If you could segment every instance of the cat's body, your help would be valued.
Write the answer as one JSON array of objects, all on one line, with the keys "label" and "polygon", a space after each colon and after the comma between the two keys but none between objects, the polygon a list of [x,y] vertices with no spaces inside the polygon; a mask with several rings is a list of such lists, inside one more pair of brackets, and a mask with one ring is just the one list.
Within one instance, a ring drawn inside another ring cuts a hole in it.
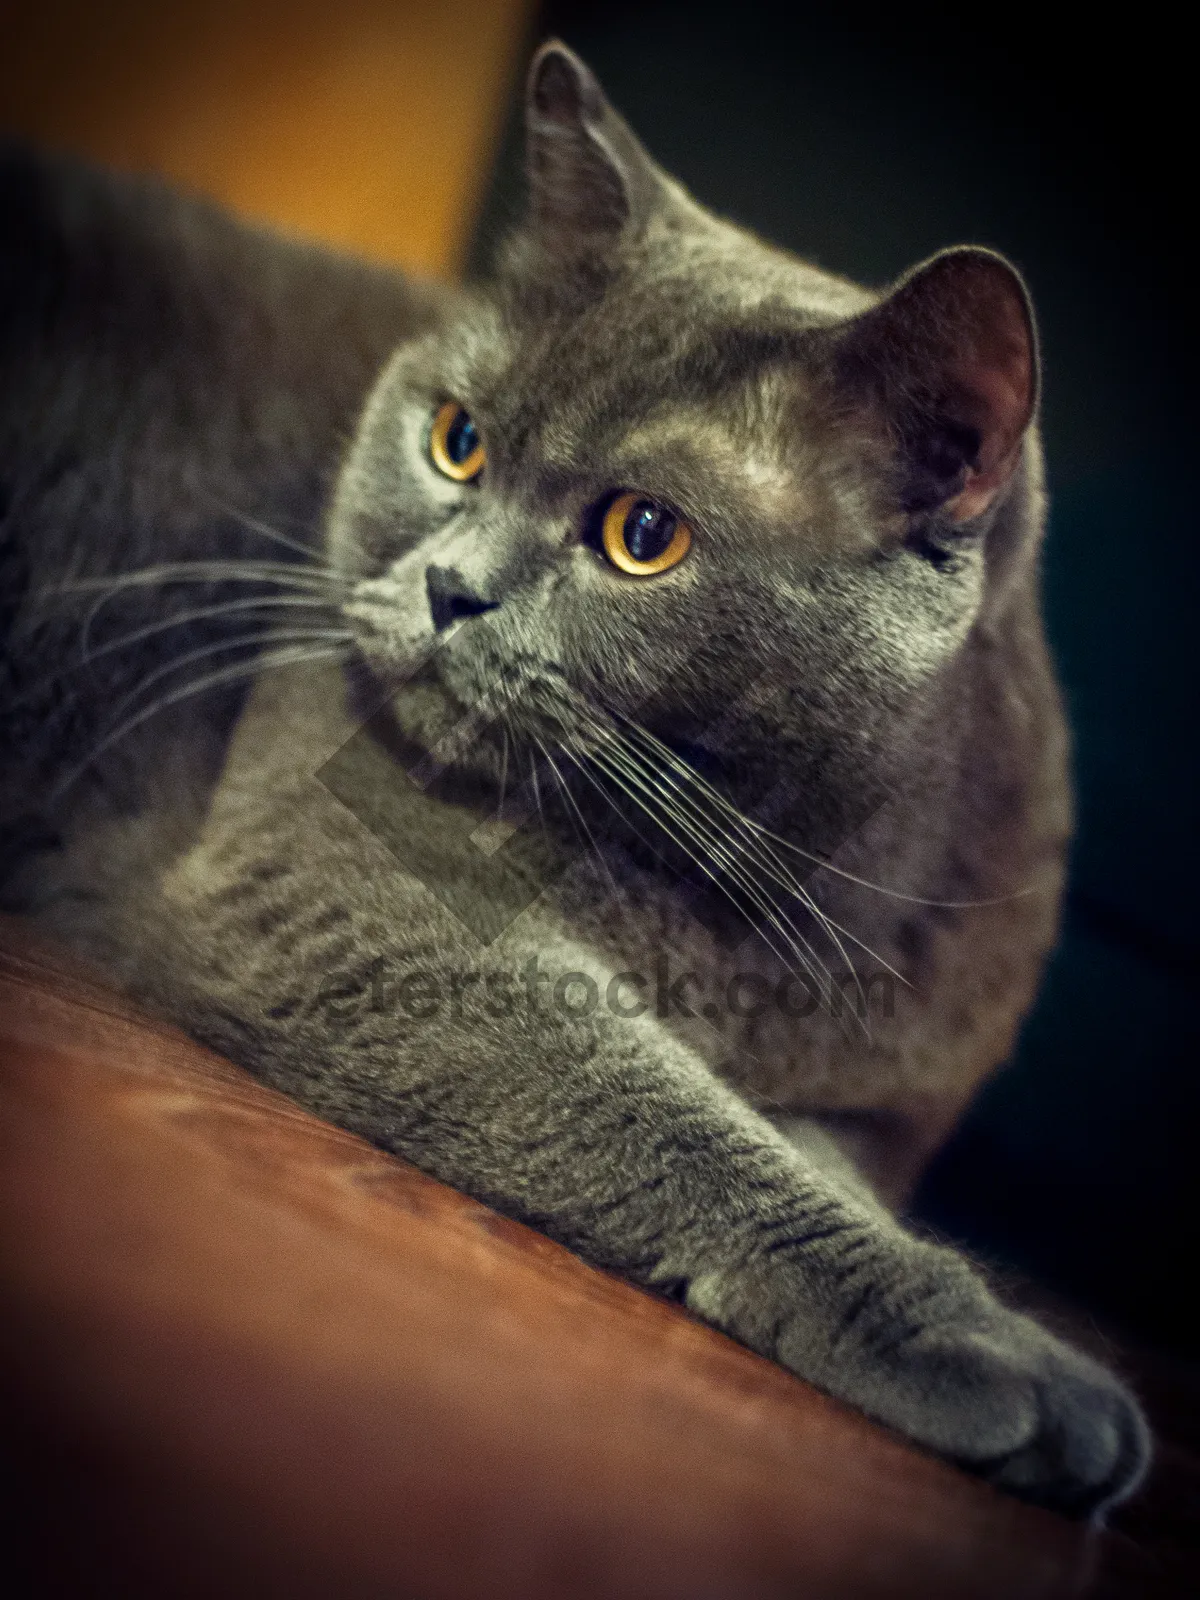
[{"label": "cat's body", "polygon": [[[905,1234],[875,1197],[898,1200],[981,1079],[1005,1059],[1054,934],[1069,821],[1065,733],[1037,610],[1041,500],[1032,330],[1011,269],[978,251],[942,257],[886,300],[788,259],[705,215],[649,164],[573,58],[552,49],[534,70],[530,113],[534,216],[493,289],[459,299],[240,230],[190,202],[13,158],[0,204],[15,219],[0,288],[6,381],[0,471],[9,499],[3,556],[12,720],[1,812],[10,841],[6,897],[196,1033],[308,1105],[637,1280],[660,1288],[825,1388],[1021,1493],[1074,1510],[1106,1503],[1136,1482],[1146,1450],[1137,1411],[1108,1376],[998,1305],[964,1262]],[[612,569],[588,528],[623,487],[683,509],[697,531],[677,571],[632,578]],[[430,411],[468,404],[488,446],[482,479],[439,478],[428,460]],[[296,562],[249,584],[214,566],[205,583],[68,590],[72,581],[215,557]],[[123,693],[148,680],[167,697],[190,679],[169,669],[184,655],[230,679],[171,703],[101,750]],[[244,709],[232,671],[278,628]],[[329,542],[311,565],[261,529],[316,544],[325,518]],[[193,620],[115,647],[168,612]],[[637,827],[608,827],[616,798]]]}]

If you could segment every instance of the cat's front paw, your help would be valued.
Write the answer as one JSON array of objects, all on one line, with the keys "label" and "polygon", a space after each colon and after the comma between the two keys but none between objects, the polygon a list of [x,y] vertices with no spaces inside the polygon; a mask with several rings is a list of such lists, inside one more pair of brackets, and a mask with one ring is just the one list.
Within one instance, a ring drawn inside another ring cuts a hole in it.
[{"label": "cat's front paw", "polygon": [[[948,1395],[957,1393],[965,1403],[958,1419],[959,1441],[948,1454],[999,1487],[1066,1515],[1098,1517],[1134,1492],[1146,1473],[1151,1451],[1150,1433],[1137,1401],[1114,1375],[1082,1353],[1068,1347],[1027,1318],[1009,1314],[987,1331],[932,1337],[924,1356],[932,1376],[945,1382]],[[1013,1421],[1013,1436],[1000,1447],[974,1424],[970,1394],[980,1383],[993,1386]]]},{"label": "cat's front paw", "polygon": [[845,1396],[870,1414],[1006,1491],[1069,1516],[1098,1518],[1136,1490],[1150,1460],[1151,1436],[1137,1401],[1114,1375],[1085,1355],[1064,1344],[1028,1318],[1002,1309],[993,1302],[985,1315],[965,1326],[953,1323],[903,1331],[893,1344],[874,1348],[870,1372],[841,1373]]}]

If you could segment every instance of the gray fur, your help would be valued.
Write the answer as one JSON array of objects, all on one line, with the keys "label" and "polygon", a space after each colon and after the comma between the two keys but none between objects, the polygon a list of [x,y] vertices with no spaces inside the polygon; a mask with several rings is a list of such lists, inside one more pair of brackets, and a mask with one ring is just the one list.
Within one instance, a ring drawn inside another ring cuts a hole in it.
[{"label": "gray fur", "polygon": [[[998,1301],[965,1259],[906,1231],[891,1212],[982,1078],[1006,1058],[1054,934],[1069,822],[1065,732],[1037,608],[1042,519],[1032,323],[1016,273],[985,251],[948,252],[883,297],[806,266],[707,214],[653,166],[574,57],[550,46],[534,61],[529,102],[531,213],[487,288],[450,296],[243,229],[195,202],[14,153],[3,166],[3,428],[7,901],[101,963],[131,990],[305,1105],[696,1312],[835,1395],[1015,1493],[1078,1514],[1100,1512],[1140,1481],[1148,1443],[1137,1406],[1113,1377]],[[588,539],[597,504],[626,486],[676,504],[696,527],[695,548],[674,572],[643,582],[613,573]],[[523,912],[481,941],[438,886],[485,901],[491,856],[461,846],[520,791],[543,887]],[[489,449],[478,484],[440,478],[425,453],[430,414],[448,397],[468,405]],[[687,1005],[687,997],[780,992],[807,969],[812,1007]],[[858,1017],[851,966],[870,984],[893,968],[905,980]],[[170,561],[219,563],[106,590],[102,581]],[[162,696],[164,708],[110,740],[123,695],[129,721]],[[225,673],[206,694],[182,695],[195,672]],[[462,618],[438,632],[432,594]],[[693,974],[673,1000],[656,973]],[[680,878],[680,835],[700,864]]]}]

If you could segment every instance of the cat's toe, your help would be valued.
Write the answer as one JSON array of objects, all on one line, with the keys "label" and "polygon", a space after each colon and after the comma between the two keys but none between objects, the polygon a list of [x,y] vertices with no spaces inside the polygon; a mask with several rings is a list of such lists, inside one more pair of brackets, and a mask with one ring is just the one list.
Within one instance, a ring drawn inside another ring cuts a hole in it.
[{"label": "cat's toe", "polygon": [[1071,1516],[1101,1519],[1107,1510],[1129,1497],[1143,1480],[1151,1457],[1151,1436],[1143,1415],[1134,1397],[1111,1373],[1082,1355],[1045,1336],[1031,1375],[1038,1416],[1037,1427],[1026,1443],[1006,1455],[976,1466],[984,1477],[1011,1493]]},{"label": "cat's toe", "polygon": [[1152,1452],[1149,1430],[1135,1399],[1115,1376],[1083,1354],[1063,1344],[1027,1318],[1014,1315],[983,1329],[935,1334],[921,1352],[927,1391],[941,1397],[926,1425],[926,1443],[988,1481],[1026,1500],[1071,1516],[1096,1518],[1134,1492],[1144,1475]]},{"label": "cat's toe", "polygon": [[1114,1375],[1082,1353],[1068,1347],[1027,1317],[993,1306],[976,1308],[968,1323],[954,1319],[906,1333],[889,1348],[876,1342],[873,1357],[857,1365],[852,1379],[843,1367],[838,1391],[869,1413],[931,1450],[1012,1494],[1069,1516],[1096,1518],[1134,1492],[1146,1472],[1151,1452],[1150,1433],[1136,1400]]}]

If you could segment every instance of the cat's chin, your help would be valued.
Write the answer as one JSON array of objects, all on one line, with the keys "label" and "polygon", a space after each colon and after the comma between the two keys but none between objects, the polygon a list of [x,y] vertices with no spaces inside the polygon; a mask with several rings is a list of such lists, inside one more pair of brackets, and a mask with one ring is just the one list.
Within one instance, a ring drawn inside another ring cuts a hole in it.
[{"label": "cat's chin", "polygon": [[386,661],[378,671],[375,663],[358,653],[346,666],[352,710],[409,774],[421,773],[423,786],[434,774],[444,786],[460,781],[474,787],[494,788],[504,764],[502,741],[445,687],[427,659],[410,672],[389,675]]},{"label": "cat's chin", "polygon": [[343,608],[343,614],[353,631],[352,674],[359,682],[366,700],[376,703],[389,696],[399,694],[414,680],[430,676],[439,641],[430,628],[404,628],[395,617],[377,614],[373,616],[364,608],[360,613],[349,605]]}]

